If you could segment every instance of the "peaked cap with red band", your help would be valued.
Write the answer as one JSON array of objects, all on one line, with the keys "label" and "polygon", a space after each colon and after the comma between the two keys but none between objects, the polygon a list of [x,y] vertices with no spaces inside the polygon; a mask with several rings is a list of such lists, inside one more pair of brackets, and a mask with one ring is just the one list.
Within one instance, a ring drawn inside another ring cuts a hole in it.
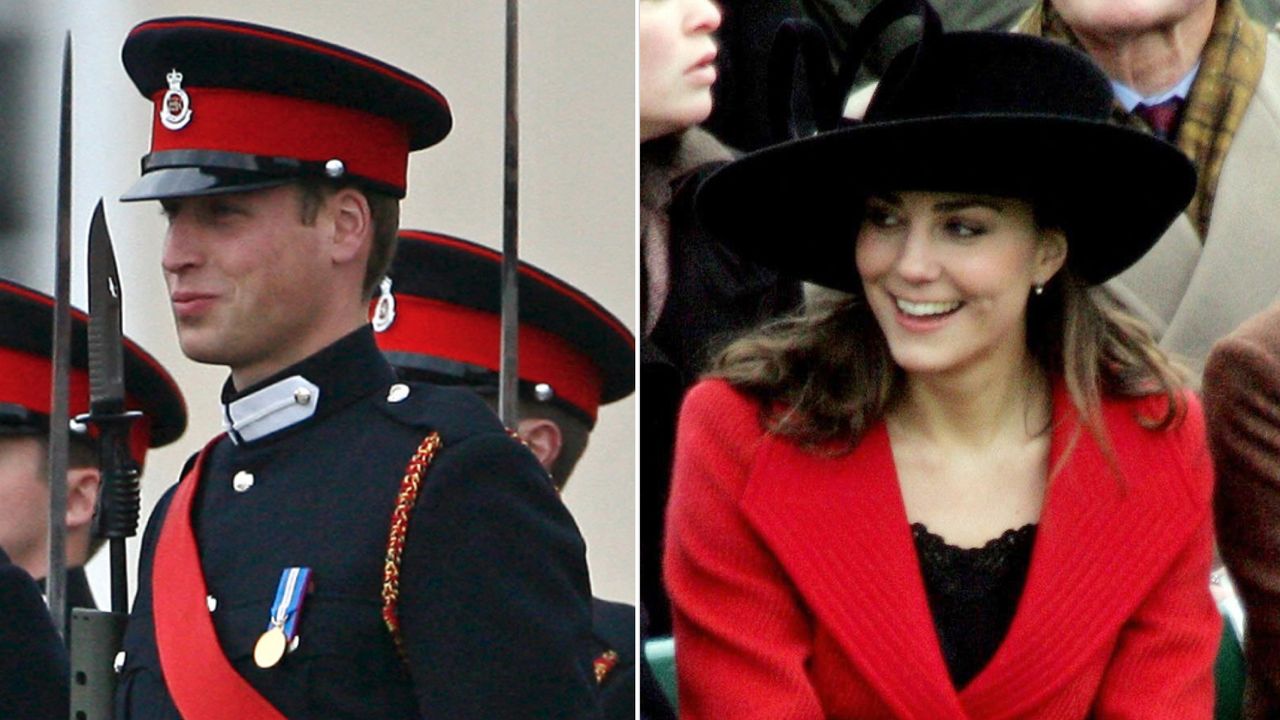
[{"label": "peaked cap with red band", "polygon": [[[53,298],[38,291],[0,279],[0,434],[47,433],[51,404]],[[142,411],[144,416],[132,425],[130,442],[132,458],[142,467],[147,448],[163,446],[176,440],[187,427],[187,412],[184,398],[173,379],[157,360],[126,337],[124,341],[124,369],[127,409]],[[87,316],[73,307],[69,389],[69,413],[72,417],[89,411]]]},{"label": "peaked cap with red band", "polygon": [[[501,252],[445,234],[401,229],[396,257],[389,273],[390,292],[377,299],[373,307],[377,343],[392,364],[436,382],[496,388],[500,360],[501,304]],[[573,286],[523,261],[519,268],[519,374],[523,395],[558,404],[594,425],[598,406],[623,398],[634,390],[635,338],[620,320]]]},{"label": "peaked cap with red band", "polygon": [[154,103],[151,152],[143,158],[141,179],[121,199],[126,201],[204,195],[262,189],[307,176],[357,181],[365,187],[399,198],[405,196],[408,153],[436,144],[448,134],[453,122],[445,96],[423,80],[377,60],[333,44],[268,27],[212,18],[176,17],[145,21],[132,29],[122,48],[123,65],[141,94]]}]

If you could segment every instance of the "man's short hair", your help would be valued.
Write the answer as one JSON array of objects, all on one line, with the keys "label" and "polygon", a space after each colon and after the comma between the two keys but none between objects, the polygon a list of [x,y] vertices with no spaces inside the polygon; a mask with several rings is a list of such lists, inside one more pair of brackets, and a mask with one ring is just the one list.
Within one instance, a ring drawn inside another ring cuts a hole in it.
[{"label": "man's short hair", "polygon": [[308,226],[315,223],[321,204],[339,190],[348,187],[353,187],[364,194],[370,205],[373,227],[373,235],[362,288],[363,299],[367,301],[371,299],[376,288],[391,266],[395,251],[399,226],[399,200],[387,194],[365,188],[355,183],[345,183],[319,178],[306,177],[296,181],[300,191],[300,203],[301,221]]}]

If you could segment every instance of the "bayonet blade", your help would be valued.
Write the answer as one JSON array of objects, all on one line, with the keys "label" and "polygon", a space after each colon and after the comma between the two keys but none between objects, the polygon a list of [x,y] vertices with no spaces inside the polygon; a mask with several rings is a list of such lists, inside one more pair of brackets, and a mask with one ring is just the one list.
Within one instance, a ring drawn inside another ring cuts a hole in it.
[{"label": "bayonet blade", "polygon": [[54,309],[52,347],[52,368],[48,466],[50,487],[49,558],[46,589],[50,612],[55,626],[65,638],[66,572],[65,538],[66,528],[69,408],[69,383],[71,339],[70,294],[71,120],[72,93],[71,72],[71,36],[69,30],[65,37],[62,74],[55,256]]},{"label": "bayonet blade", "polygon": [[506,26],[505,85],[503,231],[503,255],[501,269],[501,320],[499,374],[499,418],[509,428],[516,428],[518,421],[518,345],[519,331],[518,262],[518,169],[519,161],[518,64],[518,0],[507,0]]},{"label": "bayonet blade", "polygon": [[89,232],[89,304],[88,345],[91,411],[95,414],[120,412],[124,409],[125,392],[123,370],[122,298],[117,266],[110,235],[106,222],[103,203],[100,198],[94,211]]},{"label": "bayonet blade", "polygon": [[102,480],[92,528],[93,536],[110,539],[112,611],[128,612],[127,561],[124,540],[136,534],[140,505],[139,470],[129,451],[130,425],[141,413],[134,411],[126,412],[122,320],[122,295],[113,248],[104,213],[103,202],[99,199],[90,224],[89,245],[89,287],[88,360],[90,379],[90,411],[83,420],[97,426]]}]

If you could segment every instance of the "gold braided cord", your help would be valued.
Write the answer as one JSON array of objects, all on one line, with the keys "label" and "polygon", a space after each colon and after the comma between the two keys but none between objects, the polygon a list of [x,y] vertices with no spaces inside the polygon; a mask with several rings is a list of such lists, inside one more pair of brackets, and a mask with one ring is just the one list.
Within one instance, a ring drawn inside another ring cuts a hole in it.
[{"label": "gold braided cord", "polygon": [[404,655],[398,612],[401,558],[411,515],[421,487],[422,476],[442,444],[439,435],[433,432],[422,441],[407,467],[400,488],[392,515],[384,565],[382,592],[382,615],[384,623],[390,632],[398,651]]},{"label": "gold braided cord", "polygon": [[602,684],[611,671],[612,671],[619,661],[619,655],[615,650],[607,650],[594,660],[593,666],[595,677],[597,684]]}]

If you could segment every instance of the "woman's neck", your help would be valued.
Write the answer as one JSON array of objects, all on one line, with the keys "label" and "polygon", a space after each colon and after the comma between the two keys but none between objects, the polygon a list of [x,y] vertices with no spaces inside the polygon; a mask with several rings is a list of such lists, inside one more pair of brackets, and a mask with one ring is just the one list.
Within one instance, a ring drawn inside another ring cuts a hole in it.
[{"label": "woman's neck", "polygon": [[985,367],[960,376],[908,376],[903,396],[889,413],[891,426],[935,443],[968,446],[987,446],[1003,436],[1018,443],[1037,435],[1049,424],[1052,410],[1051,393],[1047,377],[1038,364],[1029,356],[1018,362],[999,367]]},{"label": "woman's neck", "polygon": [[1073,28],[1073,32],[1090,55],[1113,81],[1121,83],[1145,96],[1157,95],[1177,85],[1196,65],[1212,31],[1217,2],[1209,0],[1176,21],[1165,25],[1157,25],[1138,32],[1091,32],[1086,28]]}]

